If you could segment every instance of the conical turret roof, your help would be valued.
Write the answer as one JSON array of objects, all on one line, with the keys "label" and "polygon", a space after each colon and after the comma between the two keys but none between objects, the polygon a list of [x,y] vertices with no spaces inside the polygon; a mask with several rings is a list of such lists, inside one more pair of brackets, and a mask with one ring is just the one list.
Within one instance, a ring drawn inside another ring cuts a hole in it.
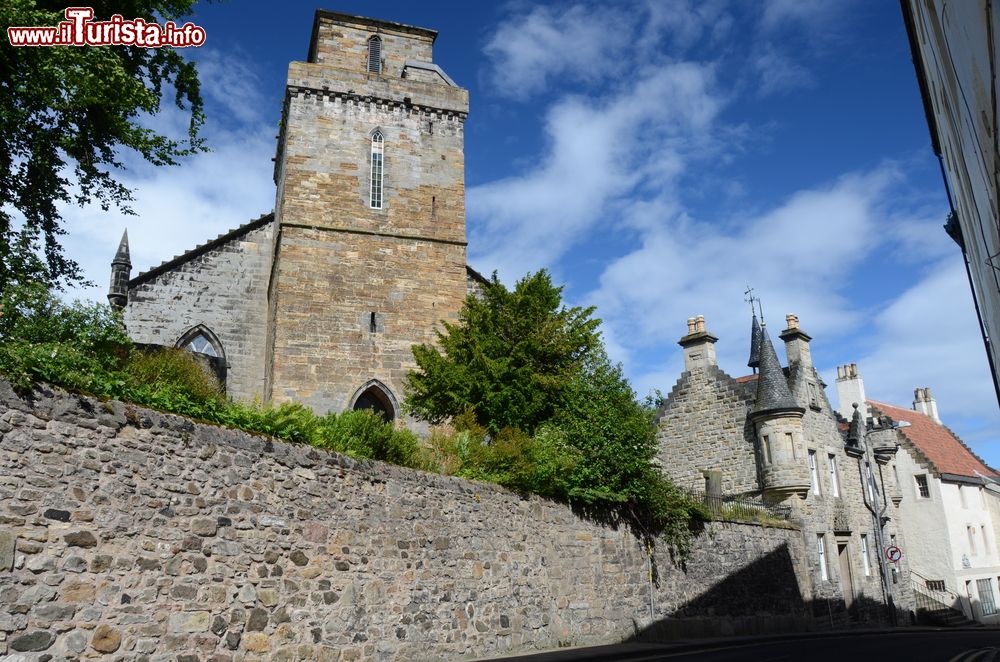
[{"label": "conical turret roof", "polygon": [[759,376],[757,382],[757,393],[753,412],[758,413],[776,410],[791,410],[795,409],[802,411],[791,394],[787,381],[774,348],[769,337],[766,327],[762,327],[761,332],[759,363]]},{"label": "conical turret roof", "polygon": [[754,313],[752,321],[750,354],[748,363],[748,367],[755,369],[759,368],[760,364],[760,348],[762,331],[756,314]]},{"label": "conical turret roof", "polygon": [[116,254],[112,261],[112,265],[121,264],[131,267],[128,237],[126,228],[123,234]]}]

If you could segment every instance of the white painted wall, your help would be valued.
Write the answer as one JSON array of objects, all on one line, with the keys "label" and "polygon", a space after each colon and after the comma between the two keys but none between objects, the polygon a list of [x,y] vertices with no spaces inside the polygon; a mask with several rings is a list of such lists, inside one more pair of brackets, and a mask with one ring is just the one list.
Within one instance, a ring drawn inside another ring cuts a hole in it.
[{"label": "white painted wall", "polygon": [[[912,570],[920,576],[914,576],[912,581],[920,583],[923,579],[944,580],[947,589],[963,598],[963,607],[979,621],[991,624],[1000,624],[1000,614],[983,616],[983,598],[979,593],[976,579],[989,579],[994,595],[994,604],[1000,605],[997,581],[1000,576],[1000,555],[997,535],[1000,530],[1000,496],[979,486],[942,481],[914,458],[905,447],[901,447],[895,459],[901,483],[900,521],[907,543],[904,554],[908,556]],[[930,498],[919,498],[916,480],[917,475],[927,475]],[[971,549],[967,527],[975,527],[975,551]],[[968,558],[968,568],[964,567],[963,558]]]}]

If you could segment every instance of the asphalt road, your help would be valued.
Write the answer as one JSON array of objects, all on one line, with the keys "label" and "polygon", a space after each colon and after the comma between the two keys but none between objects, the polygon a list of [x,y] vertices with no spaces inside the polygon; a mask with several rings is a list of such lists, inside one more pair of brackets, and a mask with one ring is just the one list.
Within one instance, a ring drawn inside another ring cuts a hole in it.
[{"label": "asphalt road", "polygon": [[765,638],[678,643],[674,644],[630,644],[561,650],[533,655],[502,658],[504,662],[564,662],[577,661],[598,662],[607,661],[651,662],[663,660],[673,662],[690,661],[709,662],[763,661],[852,662],[1000,662],[1000,629],[977,629],[973,630],[946,630],[894,631],[870,633],[835,633],[794,636],[784,639]]}]

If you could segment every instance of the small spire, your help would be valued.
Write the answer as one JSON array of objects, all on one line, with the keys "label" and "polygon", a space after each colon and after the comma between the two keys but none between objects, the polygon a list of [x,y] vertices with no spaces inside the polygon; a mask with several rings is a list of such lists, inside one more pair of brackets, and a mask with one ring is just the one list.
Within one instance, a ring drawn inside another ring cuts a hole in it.
[{"label": "small spire", "polygon": [[127,304],[128,296],[128,283],[132,266],[130,257],[127,228],[122,236],[116,253],[111,263],[111,281],[107,297],[111,305],[116,308],[121,309]]},{"label": "small spire", "polygon": [[757,393],[753,412],[757,413],[777,410],[802,409],[797,404],[790,391],[787,381],[768,333],[766,327],[762,327],[759,360],[759,377],[757,381]]},{"label": "small spire", "polygon": [[756,371],[760,365],[760,348],[761,344],[762,330],[755,311],[752,318],[751,339],[751,344],[749,360],[747,365]]},{"label": "small spire", "polygon": [[845,451],[853,457],[859,457],[864,453],[865,447],[864,442],[866,426],[865,422],[864,415],[860,410],[859,403],[852,403],[853,413],[848,431],[847,442],[845,446]]},{"label": "small spire", "polygon": [[114,258],[112,261],[112,266],[119,264],[126,266],[130,269],[132,265],[130,259],[129,243],[128,240],[127,229],[124,230],[118,249]]}]

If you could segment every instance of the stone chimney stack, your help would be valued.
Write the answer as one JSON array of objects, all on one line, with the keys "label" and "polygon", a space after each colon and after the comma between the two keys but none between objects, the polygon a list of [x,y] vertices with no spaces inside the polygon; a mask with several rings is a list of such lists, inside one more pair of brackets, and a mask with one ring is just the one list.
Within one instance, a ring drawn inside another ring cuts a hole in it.
[{"label": "stone chimney stack", "polygon": [[779,336],[785,343],[789,366],[791,368],[797,365],[802,368],[813,368],[812,358],[811,360],[810,342],[812,338],[800,328],[797,315],[789,314],[786,317],[787,328]]},{"label": "stone chimney stack", "polygon": [[687,320],[688,333],[677,342],[684,351],[685,372],[717,365],[717,359],[715,347],[718,338],[707,331],[704,316],[698,315]]},{"label": "stone chimney stack", "polygon": [[941,419],[939,418],[937,405],[930,388],[916,388],[914,392],[913,410],[924,414],[928,416],[937,423],[941,424]]},{"label": "stone chimney stack", "polygon": [[857,403],[864,420],[867,421],[869,414],[867,406],[863,380],[858,372],[857,365],[853,363],[838,366],[836,384],[838,400],[837,412],[847,420],[851,420],[854,411],[853,404]]}]

